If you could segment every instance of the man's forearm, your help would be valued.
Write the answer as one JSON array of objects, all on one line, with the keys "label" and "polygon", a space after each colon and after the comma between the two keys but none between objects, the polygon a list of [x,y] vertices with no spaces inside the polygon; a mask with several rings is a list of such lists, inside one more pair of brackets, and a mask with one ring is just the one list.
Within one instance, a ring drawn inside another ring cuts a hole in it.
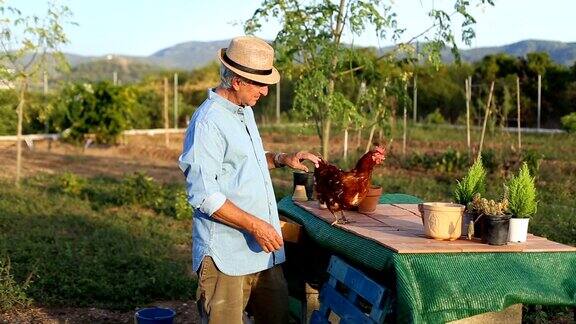
[{"label": "man's forearm", "polygon": [[221,222],[227,225],[244,231],[249,232],[253,226],[253,224],[257,219],[256,217],[244,211],[235,205],[227,199],[223,205],[215,212],[212,215],[212,217]]},{"label": "man's forearm", "polygon": [[284,162],[286,155],[286,153],[276,152],[266,152],[266,157],[268,168],[269,170],[275,168],[282,167],[286,164]]},{"label": "man's forearm", "polygon": [[212,214],[212,217],[226,225],[239,229],[253,236],[266,253],[278,250],[283,244],[282,238],[272,225],[244,211],[227,199],[222,206],[217,211]]}]

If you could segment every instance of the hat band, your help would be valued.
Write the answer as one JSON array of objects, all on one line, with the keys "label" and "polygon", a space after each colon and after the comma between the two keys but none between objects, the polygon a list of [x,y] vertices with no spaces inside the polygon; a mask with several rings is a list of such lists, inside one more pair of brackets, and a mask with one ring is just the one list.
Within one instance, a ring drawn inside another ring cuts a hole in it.
[{"label": "hat band", "polygon": [[268,75],[272,73],[272,69],[263,70],[255,69],[250,68],[239,64],[235,62],[227,56],[228,55],[224,52],[223,58],[225,62],[232,66],[233,67],[244,72],[260,75]]}]

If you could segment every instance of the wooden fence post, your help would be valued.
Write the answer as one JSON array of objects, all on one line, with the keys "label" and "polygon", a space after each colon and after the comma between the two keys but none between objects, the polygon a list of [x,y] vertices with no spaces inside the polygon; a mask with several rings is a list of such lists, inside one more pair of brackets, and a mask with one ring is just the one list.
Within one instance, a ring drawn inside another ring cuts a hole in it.
[{"label": "wooden fence post", "polygon": [[492,81],[489,94],[488,102],[486,107],[486,111],[483,125],[480,143],[478,154],[477,158],[481,158],[481,154],[483,145],[484,137],[487,124],[487,120],[489,116],[492,97],[494,88],[494,81]]}]

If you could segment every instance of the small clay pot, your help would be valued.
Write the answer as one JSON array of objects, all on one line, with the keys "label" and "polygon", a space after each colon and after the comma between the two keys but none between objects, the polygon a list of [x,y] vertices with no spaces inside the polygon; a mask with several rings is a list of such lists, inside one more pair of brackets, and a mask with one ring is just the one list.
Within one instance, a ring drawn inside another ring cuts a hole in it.
[{"label": "small clay pot", "polygon": [[358,206],[358,211],[361,213],[371,213],[375,212],[377,206],[380,198],[382,194],[382,187],[375,185],[371,185],[368,190],[366,197],[362,200]]}]

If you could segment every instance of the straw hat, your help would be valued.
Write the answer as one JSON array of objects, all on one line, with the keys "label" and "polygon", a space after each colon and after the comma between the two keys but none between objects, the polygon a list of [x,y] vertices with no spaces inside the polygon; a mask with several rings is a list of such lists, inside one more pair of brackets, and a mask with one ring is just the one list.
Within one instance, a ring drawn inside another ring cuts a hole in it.
[{"label": "straw hat", "polygon": [[241,36],[231,40],[228,48],[220,49],[218,55],[222,64],[238,75],[247,79],[261,83],[268,84],[275,84],[280,80],[280,76],[277,70],[273,65],[274,54],[274,50],[271,46],[261,39],[251,36]]}]

